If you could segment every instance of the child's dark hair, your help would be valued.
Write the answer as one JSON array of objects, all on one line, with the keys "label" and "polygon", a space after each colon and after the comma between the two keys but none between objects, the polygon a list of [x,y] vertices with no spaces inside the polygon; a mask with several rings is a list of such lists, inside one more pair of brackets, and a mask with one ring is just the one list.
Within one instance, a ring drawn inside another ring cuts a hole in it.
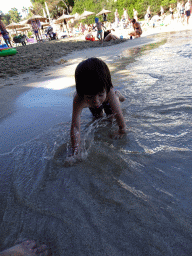
[{"label": "child's dark hair", "polygon": [[110,72],[108,66],[101,60],[97,58],[90,58],[86,60],[85,60],[78,64],[75,73],[76,89],[77,93],[80,97],[84,97],[84,95],[95,95],[104,91],[105,89],[107,93],[108,93],[113,86],[112,84]]}]

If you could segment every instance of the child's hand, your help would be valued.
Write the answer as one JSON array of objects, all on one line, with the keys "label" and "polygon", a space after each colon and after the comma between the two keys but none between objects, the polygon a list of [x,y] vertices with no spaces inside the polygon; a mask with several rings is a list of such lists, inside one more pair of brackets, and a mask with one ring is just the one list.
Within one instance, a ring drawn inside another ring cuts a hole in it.
[{"label": "child's hand", "polygon": [[126,130],[121,130],[123,129],[119,130],[110,135],[110,138],[115,139],[119,139],[124,138],[122,137],[126,134]]}]

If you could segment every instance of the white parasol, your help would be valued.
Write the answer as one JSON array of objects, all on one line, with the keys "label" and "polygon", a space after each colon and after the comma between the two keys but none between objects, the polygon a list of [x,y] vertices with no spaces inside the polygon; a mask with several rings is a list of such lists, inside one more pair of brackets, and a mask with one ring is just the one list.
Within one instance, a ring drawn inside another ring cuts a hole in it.
[{"label": "white parasol", "polygon": [[15,29],[17,35],[17,31],[16,28],[22,28],[26,26],[24,24],[14,23],[14,22],[6,26],[6,28],[11,29]]},{"label": "white parasol", "polygon": [[20,28],[16,31],[26,31],[30,29],[30,27],[22,27],[24,28]]},{"label": "white parasol", "polygon": [[75,20],[76,19],[79,19],[80,16],[81,15],[76,12],[74,15]]},{"label": "white parasol", "polygon": [[111,11],[103,9],[102,8],[102,12],[101,10],[97,15],[108,14],[106,13],[111,13]]},{"label": "white parasol", "polygon": [[41,22],[41,26],[45,27],[50,26],[50,23],[48,22]]},{"label": "white parasol", "polygon": [[13,29],[25,27],[25,25],[24,24],[14,23],[14,22],[6,26],[6,28],[11,29]]},{"label": "white parasol", "polygon": [[48,19],[46,18],[45,18],[39,15],[33,15],[32,17],[27,20],[27,24],[31,24],[31,21],[36,20],[44,21]]},{"label": "white parasol", "polygon": [[86,10],[80,15],[80,19],[83,19],[87,17],[95,14],[94,12],[86,11]]},{"label": "white parasol", "polygon": [[65,19],[66,20],[74,18],[74,15],[68,15],[64,14],[56,20],[55,23],[56,24],[62,23]]}]

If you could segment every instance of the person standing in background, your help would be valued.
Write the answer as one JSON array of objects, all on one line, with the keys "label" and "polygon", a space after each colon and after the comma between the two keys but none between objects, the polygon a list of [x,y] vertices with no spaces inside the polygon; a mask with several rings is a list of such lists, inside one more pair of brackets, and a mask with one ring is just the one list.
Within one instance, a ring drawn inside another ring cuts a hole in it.
[{"label": "person standing in background", "polygon": [[39,29],[37,24],[36,21],[37,20],[32,20],[31,22],[32,28],[36,38],[37,42],[40,41],[39,33]]},{"label": "person standing in background", "polygon": [[115,21],[116,27],[118,27],[119,21],[119,17],[118,10],[116,9],[114,14],[115,16]]},{"label": "person standing in background", "polygon": [[149,22],[150,19],[151,21],[151,13],[150,6],[148,6],[147,13],[146,14],[147,18],[147,22]]},{"label": "person standing in background", "polygon": [[37,20],[36,21],[38,28],[38,32],[40,36],[40,40],[42,40],[41,27],[41,23],[39,19]]},{"label": "person standing in background", "polygon": [[103,32],[102,27],[104,27],[106,29],[104,25],[98,20],[100,19],[96,17],[95,20],[96,25],[97,29],[97,37],[101,42],[102,44],[103,42]]},{"label": "person standing in background", "polygon": [[128,23],[129,17],[126,9],[124,7],[123,9],[123,15],[126,20],[127,24]]},{"label": "person standing in background", "polygon": [[2,17],[0,14],[0,32],[3,37],[4,40],[8,47],[9,47],[9,44],[11,48],[12,47],[11,40],[10,42],[9,32],[7,31],[5,26],[2,21]]},{"label": "person standing in background", "polygon": [[160,8],[160,12],[162,17],[164,16],[164,9],[162,5]]},{"label": "person standing in background", "polygon": [[137,10],[133,9],[133,12],[134,18],[136,21],[137,23],[138,19],[138,14]]},{"label": "person standing in background", "polygon": [[173,12],[174,14],[174,11],[172,7],[172,5],[171,3],[169,10],[171,15],[171,19],[174,19]]},{"label": "person standing in background", "polygon": [[103,22],[106,22],[107,20],[107,14],[105,13],[102,14],[103,18]]},{"label": "person standing in background", "polygon": [[184,1],[182,1],[180,11],[181,22],[183,23],[185,18],[185,8]]},{"label": "person standing in background", "polygon": [[191,2],[192,1],[188,0],[186,4],[185,5],[185,12],[187,20],[187,24],[189,24],[189,20],[191,13]]}]

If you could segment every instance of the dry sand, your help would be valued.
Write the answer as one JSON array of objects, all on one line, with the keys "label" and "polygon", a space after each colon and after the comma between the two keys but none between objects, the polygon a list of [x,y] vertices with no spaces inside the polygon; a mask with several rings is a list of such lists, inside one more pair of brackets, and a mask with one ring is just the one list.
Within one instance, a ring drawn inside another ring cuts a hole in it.
[{"label": "dry sand", "polygon": [[[0,67],[1,65],[0,74],[0,78],[6,78],[12,76],[17,75],[31,71],[42,71],[45,67],[59,65],[54,60],[61,57],[66,55],[74,51],[95,47],[101,47],[100,41],[87,41],[79,39],[71,40],[63,39],[61,40],[55,40],[26,45],[27,46],[21,46],[15,47],[18,52],[16,55],[3,57],[0,58]],[[119,39],[117,40],[103,43],[102,47],[111,46],[109,45],[118,44],[123,42],[127,39]]]},{"label": "dry sand", "polygon": [[[67,55],[72,52],[90,48],[96,48],[101,46],[100,41],[88,41],[84,40],[84,37],[78,37],[74,38],[64,39],[38,43],[15,47],[18,52],[15,56],[0,57],[0,67],[1,65],[0,74],[0,79],[6,79],[9,77],[22,74],[31,71],[40,72],[46,68],[52,66],[56,66],[64,63],[55,62],[55,60]],[[142,37],[159,33],[166,32],[186,30],[192,28],[192,22],[188,25],[183,25],[177,22],[173,22],[166,26],[160,26],[153,28],[150,26],[143,26],[143,32]],[[117,44],[121,44],[127,40],[130,29],[119,29],[113,33],[118,36],[123,35],[124,39],[112,40],[109,42],[103,42],[102,47],[107,47]],[[135,41],[139,39],[133,40]],[[134,45],[131,46],[134,47]]]}]

